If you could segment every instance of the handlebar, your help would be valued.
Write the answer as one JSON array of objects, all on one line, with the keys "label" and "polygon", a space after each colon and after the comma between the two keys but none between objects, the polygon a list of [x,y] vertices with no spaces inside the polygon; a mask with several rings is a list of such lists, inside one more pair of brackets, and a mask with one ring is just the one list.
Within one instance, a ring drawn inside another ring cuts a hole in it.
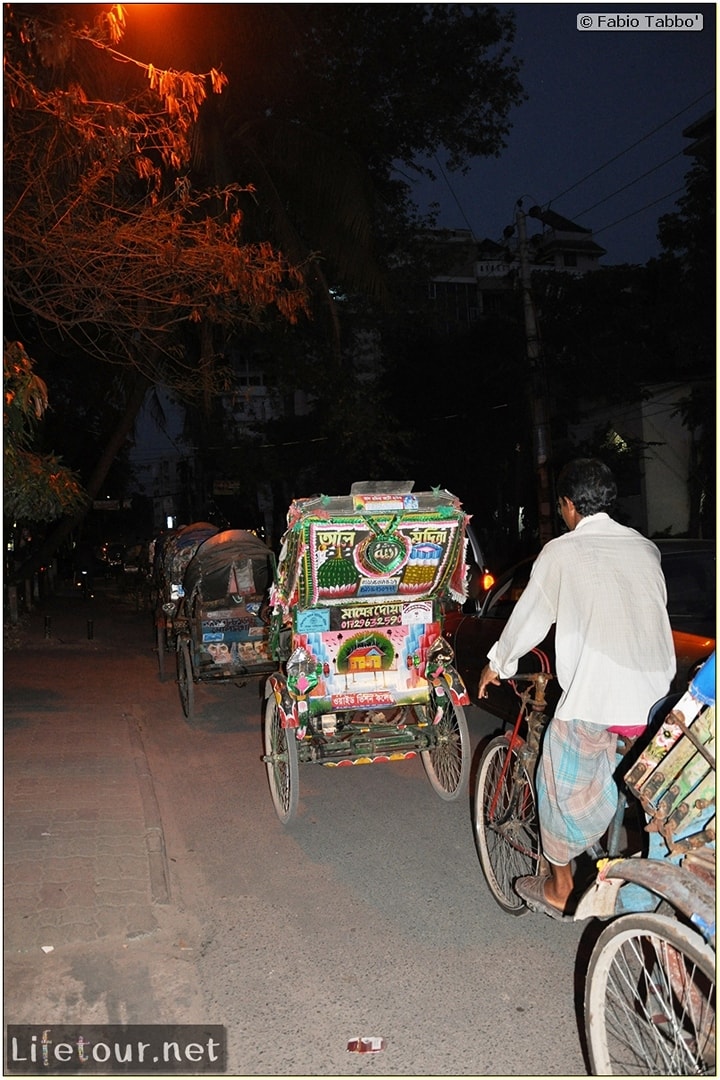
[{"label": "handlebar", "polygon": [[[550,672],[534,672],[532,673],[517,673],[513,678],[508,680],[518,697],[520,697],[524,704],[531,703],[532,708],[545,707],[545,691],[548,684],[554,677]],[[517,684],[523,682],[527,684],[526,690],[519,690]]]},{"label": "handlebar", "polygon": [[507,681],[512,682],[521,681],[532,682],[536,682],[542,680],[548,681],[555,677],[551,674],[553,673],[543,671],[537,672],[520,673],[520,672],[516,673],[512,678]]}]

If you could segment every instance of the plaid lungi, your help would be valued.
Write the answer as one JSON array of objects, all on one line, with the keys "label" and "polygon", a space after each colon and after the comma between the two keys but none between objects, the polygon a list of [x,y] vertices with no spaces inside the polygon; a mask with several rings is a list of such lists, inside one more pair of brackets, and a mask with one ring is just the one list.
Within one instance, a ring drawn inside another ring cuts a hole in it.
[{"label": "plaid lungi", "polygon": [[602,837],[611,822],[617,806],[618,790],[613,774],[616,767],[616,751],[617,735],[598,725],[579,720],[565,721],[553,718],[546,730],[536,776],[537,803],[543,853],[550,863],[565,865]]}]

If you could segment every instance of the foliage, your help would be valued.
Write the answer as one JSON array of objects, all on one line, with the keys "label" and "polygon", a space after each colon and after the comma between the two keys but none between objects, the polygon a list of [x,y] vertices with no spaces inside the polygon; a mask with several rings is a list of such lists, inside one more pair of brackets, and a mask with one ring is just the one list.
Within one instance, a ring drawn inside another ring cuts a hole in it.
[{"label": "foliage", "polygon": [[31,522],[48,522],[77,509],[84,502],[84,495],[74,474],[62,464],[55,454],[40,454],[33,447],[39,423],[48,409],[47,386],[35,373],[33,363],[20,342],[4,343],[4,514],[7,519]]},{"label": "foliage", "polygon": [[14,312],[31,312],[41,326],[54,327],[89,357],[132,366],[151,379],[160,377],[189,395],[224,379],[210,347],[199,372],[186,362],[186,339],[192,324],[231,326],[262,323],[272,309],[291,322],[306,309],[301,271],[265,242],[246,243],[238,198],[246,189],[235,183],[214,191],[195,191],[188,171],[193,128],[206,95],[223,91],[227,78],[213,68],[205,75],[161,70],[121,55],[115,47],[125,27],[122,6],[100,13],[92,27],[75,25],[65,5],[6,6],[5,99],[5,294]]},{"label": "foliage", "polygon": [[248,227],[272,238],[297,260],[306,260],[320,290],[324,281],[389,302],[385,271],[403,231],[416,222],[406,173],[429,172],[428,159],[443,153],[449,169],[465,167],[473,157],[498,154],[503,147],[511,108],[523,100],[516,60],[509,54],[514,32],[514,16],[483,5],[407,4],[279,4],[184,5],[182,23],[168,42],[151,39],[151,47],[164,56],[209,63],[212,49],[222,48],[223,67],[231,76],[226,94],[207,103],[197,135],[195,165],[210,184],[241,176],[252,182],[258,198],[245,204]]},{"label": "foliage", "polygon": [[[559,416],[581,419],[583,410],[615,405],[641,400],[650,387],[665,383],[690,388],[677,409],[692,438],[689,484],[691,535],[713,535],[715,530],[716,455],[715,450],[715,262],[716,256],[714,139],[709,140],[686,175],[686,191],[678,201],[676,211],[660,218],[657,231],[664,250],[660,257],[641,267],[627,266],[604,268],[577,280],[569,275],[541,274],[535,280],[543,331],[543,345],[552,393]],[[623,470],[643,456],[643,445],[630,445],[629,452],[614,457],[613,467],[622,480]],[[612,456],[612,450],[596,439],[590,450]]]},{"label": "foliage", "polygon": [[[286,327],[278,385],[305,370],[324,439],[321,455],[308,462],[308,476],[328,469],[327,444],[342,449],[332,460],[338,470],[403,462],[407,457],[407,426],[394,415],[403,405],[383,399],[382,386],[345,382],[341,394],[327,379],[328,344],[301,318],[309,309],[309,285],[331,318],[336,357],[352,355],[343,309],[333,301],[330,284],[399,307],[399,295],[388,289],[387,269],[407,253],[417,221],[406,172],[428,172],[433,155],[442,154],[446,168],[463,168],[471,157],[501,152],[512,108],[524,99],[512,53],[513,15],[480,5],[348,5],[292,4],[155,6],[155,41],[139,4],[126,25],[122,6],[6,5],[6,158],[5,193],[6,309],[15,320],[25,317],[53,351],[120,364],[209,408],[218,393],[234,386],[226,359],[231,347],[245,348],[254,328],[266,332],[264,357],[276,362],[276,343]],[[136,61],[141,37],[153,64]]]},{"label": "foliage", "polygon": [[678,201],[676,212],[665,215],[659,221],[658,235],[664,250],[655,268],[664,285],[658,308],[660,336],[671,342],[682,373],[695,377],[714,376],[716,344],[716,222],[715,218],[716,184],[714,121],[713,116],[711,150],[699,154],[686,177],[686,191]]},{"label": "foliage", "polygon": [[541,327],[543,349],[552,393],[556,398],[561,413],[578,418],[583,402],[614,403],[638,399],[643,384],[657,379],[659,359],[654,338],[652,316],[652,297],[645,270],[633,267],[607,267],[581,277],[556,272],[535,274],[533,281]]}]

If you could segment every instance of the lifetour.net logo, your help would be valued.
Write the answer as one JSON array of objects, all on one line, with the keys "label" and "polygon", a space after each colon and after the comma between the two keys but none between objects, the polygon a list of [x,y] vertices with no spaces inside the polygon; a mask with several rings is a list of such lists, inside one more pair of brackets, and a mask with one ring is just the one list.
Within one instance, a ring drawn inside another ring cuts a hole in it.
[{"label": "lifetour.net logo", "polygon": [[226,1032],[222,1025],[47,1025],[8,1025],[6,1031],[6,1075],[139,1075],[144,1076],[220,1074],[226,1071]]}]

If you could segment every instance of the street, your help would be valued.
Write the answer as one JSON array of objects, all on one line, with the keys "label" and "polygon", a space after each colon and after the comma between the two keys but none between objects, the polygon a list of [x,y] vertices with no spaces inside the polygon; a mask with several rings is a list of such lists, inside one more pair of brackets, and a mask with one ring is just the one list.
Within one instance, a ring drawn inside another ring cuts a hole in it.
[{"label": "street", "polygon": [[[62,666],[42,665],[68,713],[93,683],[92,709],[98,723],[120,709],[142,746],[162,831],[167,891],[152,904],[155,927],[145,935],[141,953],[129,950],[102,970],[123,973],[118,985],[103,990],[75,980],[48,987],[47,972],[63,973],[61,949],[44,970],[45,1008],[56,1008],[55,1020],[124,1023],[202,1023],[226,1025],[229,1073],[240,1075],[586,1075],[577,1012],[589,928],[530,914],[514,919],[495,906],[482,878],[472,836],[470,795],[450,804],[436,797],[418,761],[340,769],[300,766],[300,814],[289,828],[276,819],[262,762],[260,687],[256,684],[199,684],[194,724],[184,719],[175,682],[159,683],[149,614],[124,612],[123,617],[65,651]],[[42,1021],[21,998],[39,979],[16,956],[6,933],[6,1023]],[[497,727],[495,719],[472,707],[467,713],[474,747]],[[86,971],[116,943],[107,939],[78,945]],[[349,1054],[348,1040],[371,1036],[385,1040],[378,1054]],[[12,731],[12,762],[22,757],[22,725]],[[147,964],[145,1000],[131,964]],[[21,670],[11,654],[5,690]],[[119,640],[102,643],[121,627]]]}]

